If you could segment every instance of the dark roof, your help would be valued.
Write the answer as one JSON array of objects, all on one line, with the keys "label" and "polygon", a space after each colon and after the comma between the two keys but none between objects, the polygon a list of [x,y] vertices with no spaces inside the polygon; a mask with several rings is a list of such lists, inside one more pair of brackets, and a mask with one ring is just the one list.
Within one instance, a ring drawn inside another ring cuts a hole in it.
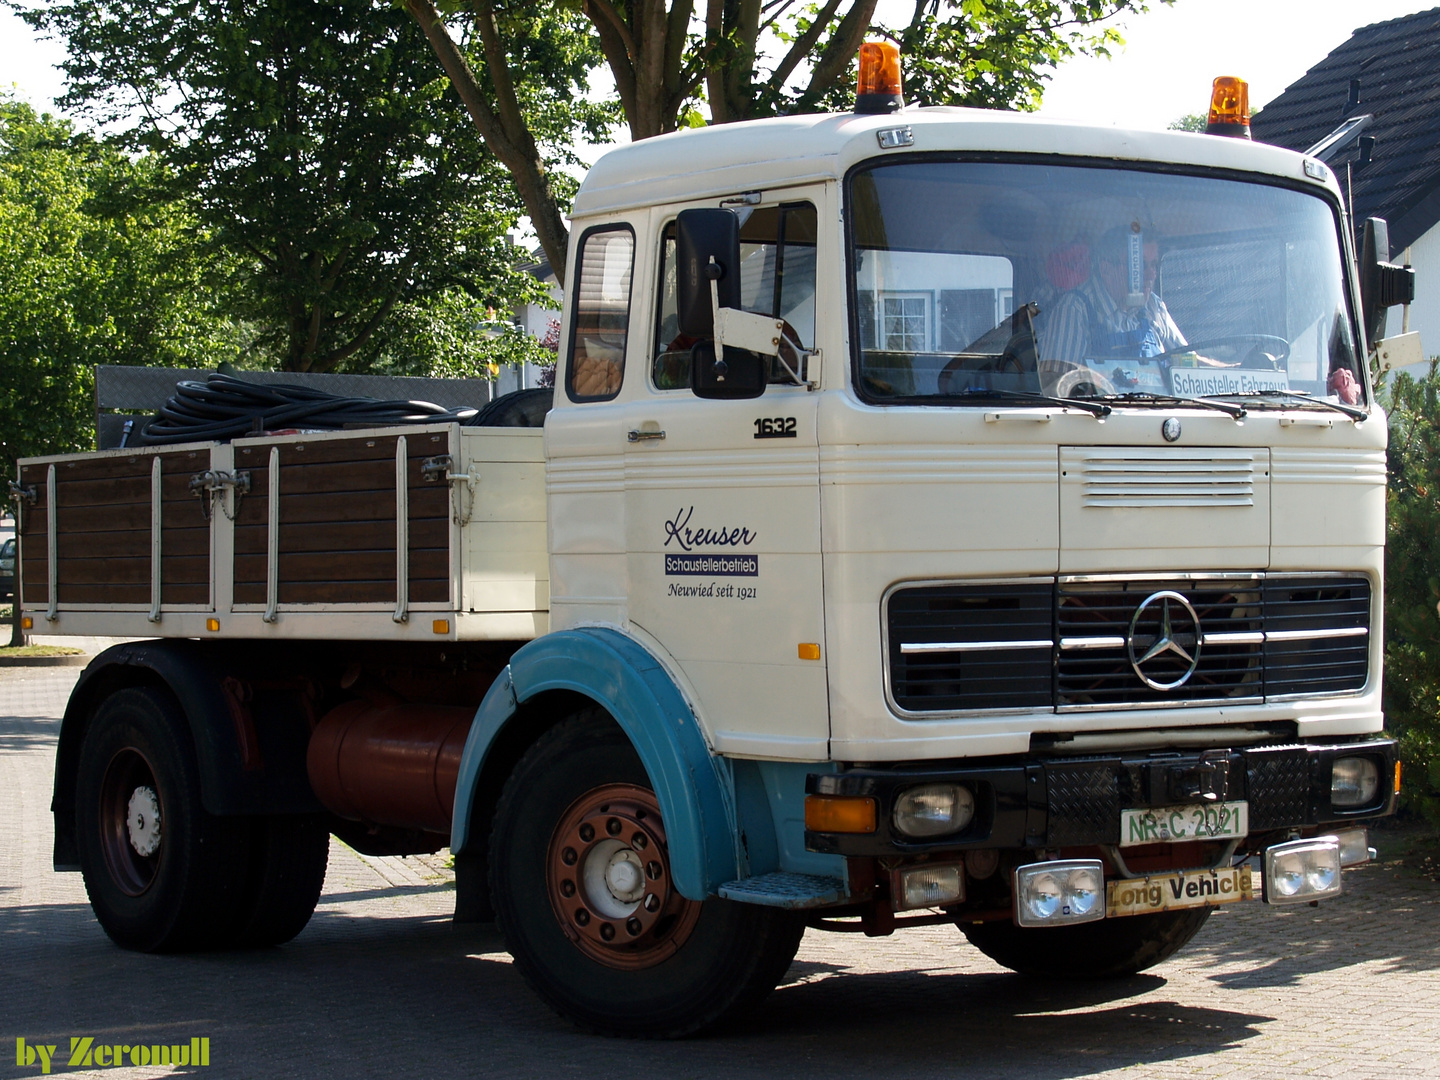
[{"label": "dark roof", "polygon": [[[1440,8],[1363,27],[1270,103],[1251,121],[1255,139],[1303,152],[1351,117],[1373,113],[1374,119],[1361,134],[1375,137],[1373,162],[1361,166],[1356,141],[1329,161],[1345,190],[1347,161],[1352,167],[1354,220],[1377,216],[1388,220],[1392,255],[1397,255],[1440,221]],[[1358,103],[1352,98],[1352,83],[1358,78]]]}]

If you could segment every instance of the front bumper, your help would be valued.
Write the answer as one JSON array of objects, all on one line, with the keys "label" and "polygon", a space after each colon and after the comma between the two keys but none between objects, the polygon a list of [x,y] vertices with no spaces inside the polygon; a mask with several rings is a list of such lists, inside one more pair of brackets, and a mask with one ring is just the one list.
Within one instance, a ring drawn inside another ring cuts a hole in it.
[{"label": "front bumper", "polygon": [[[1249,805],[1250,835],[1334,825],[1392,815],[1396,799],[1391,782],[1398,754],[1393,739],[1369,739],[1337,743],[1280,745],[1180,753],[1138,753],[1083,757],[1029,756],[951,767],[905,764],[884,768],[864,768],[807,776],[806,794],[871,797],[877,801],[877,829],[871,834],[848,834],[805,831],[807,850],[849,856],[910,855],[949,850],[1079,847],[1120,843],[1121,811],[1202,801],[1201,791],[1220,801],[1246,800]],[[975,796],[975,815],[968,827],[957,833],[919,841],[899,833],[893,827],[894,800],[903,789],[925,783],[961,783]],[[1375,760],[1380,781],[1375,797],[1365,806],[1339,808],[1331,803],[1331,769],[1336,758],[1365,756]]]}]

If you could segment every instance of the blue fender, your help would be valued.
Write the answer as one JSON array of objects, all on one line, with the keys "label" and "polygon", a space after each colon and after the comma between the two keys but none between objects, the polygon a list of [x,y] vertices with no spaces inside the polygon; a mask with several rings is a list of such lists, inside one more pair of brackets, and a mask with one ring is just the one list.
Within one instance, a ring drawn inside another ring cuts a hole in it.
[{"label": "blue fender", "polygon": [[606,709],[629,737],[650,779],[665,825],[674,883],[681,894],[696,901],[716,893],[720,885],[740,877],[732,779],[720,759],[711,754],[689,705],[658,661],[634,640],[607,628],[581,628],[548,634],[522,647],[487,693],[472,724],[461,759],[452,822],[451,851],[457,855],[480,846],[471,821],[485,762],[500,732],[525,702],[547,691],[569,691],[585,696]]}]

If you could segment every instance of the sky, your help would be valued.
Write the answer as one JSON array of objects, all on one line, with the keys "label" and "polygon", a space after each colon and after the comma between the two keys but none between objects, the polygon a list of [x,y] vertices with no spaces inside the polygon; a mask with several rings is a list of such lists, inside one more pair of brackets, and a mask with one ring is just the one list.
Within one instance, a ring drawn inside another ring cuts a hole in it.
[{"label": "sky", "polygon": [[[1152,10],[1118,23],[1128,43],[1109,60],[1084,58],[1071,61],[1058,68],[1043,99],[1042,113],[1133,127],[1164,127],[1181,116],[1207,110],[1212,77],[1225,73],[1249,80],[1251,105],[1264,105],[1349,36],[1356,27],[1435,7],[1433,0],[1368,0],[1360,4],[1336,0],[1178,0],[1171,7],[1152,2]],[[64,55],[57,43],[41,41],[7,8],[0,7],[0,87],[12,86],[21,97],[42,108],[53,109],[53,98],[63,92],[63,78],[53,66]]]}]

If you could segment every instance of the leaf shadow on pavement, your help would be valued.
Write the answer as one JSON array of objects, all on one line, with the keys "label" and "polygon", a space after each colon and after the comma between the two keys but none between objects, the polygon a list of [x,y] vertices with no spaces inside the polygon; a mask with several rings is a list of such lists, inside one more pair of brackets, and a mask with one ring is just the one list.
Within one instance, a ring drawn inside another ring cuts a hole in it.
[{"label": "leaf shadow on pavement", "polygon": [[[1411,875],[1397,875],[1378,865],[1346,871],[1343,895],[1312,908],[1307,905],[1280,908],[1253,903],[1220,910],[1186,950],[1188,957],[1210,956],[1217,971],[1207,977],[1228,989],[1282,988],[1299,985],[1305,977],[1378,962],[1381,972],[1422,972],[1440,970],[1440,885]],[[1376,929],[1393,923],[1396,915],[1404,917],[1408,932],[1400,934]]]}]

